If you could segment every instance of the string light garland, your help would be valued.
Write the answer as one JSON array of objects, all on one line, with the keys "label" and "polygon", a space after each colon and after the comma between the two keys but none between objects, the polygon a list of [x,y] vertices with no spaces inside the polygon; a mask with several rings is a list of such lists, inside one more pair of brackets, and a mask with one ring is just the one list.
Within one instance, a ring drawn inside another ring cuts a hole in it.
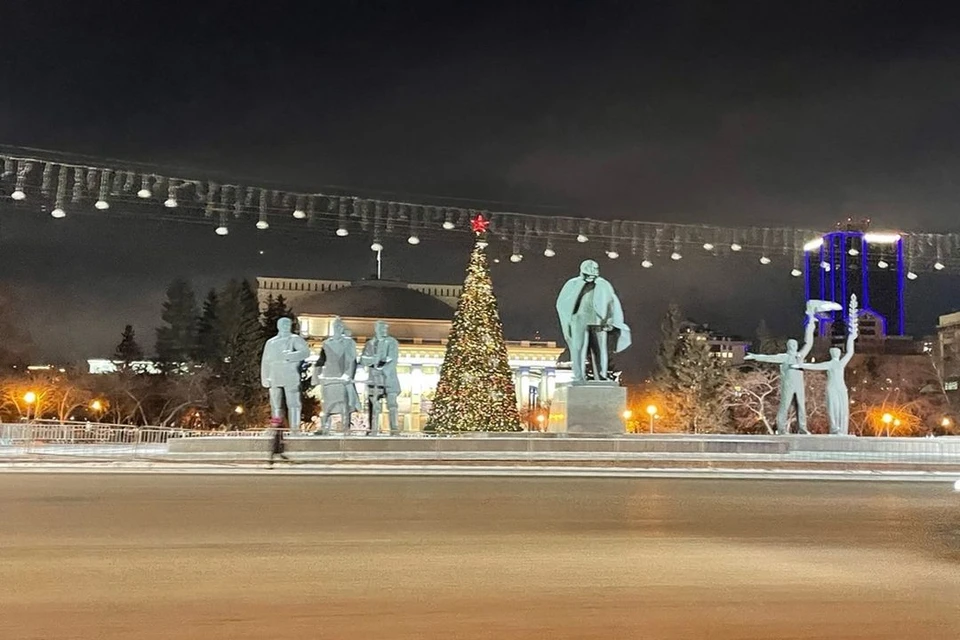
[{"label": "string light garland", "polygon": [[[807,253],[821,246],[823,231],[789,228],[737,228],[636,221],[600,220],[561,215],[540,215],[472,209],[460,206],[361,197],[353,194],[289,191],[174,174],[149,166],[10,147],[0,147],[0,200],[21,208],[38,208],[62,219],[68,210],[81,213],[95,209],[104,216],[116,205],[122,209],[119,213],[182,222],[205,218],[220,235],[227,228],[219,213],[230,210],[238,221],[251,220],[259,231],[302,233],[304,227],[342,237],[359,233],[378,246],[391,239],[401,239],[413,247],[444,233],[472,231],[471,221],[481,218],[486,226],[483,235],[513,244],[509,262],[519,263],[529,251],[549,259],[574,246],[579,254],[604,251],[611,260],[629,254],[641,259],[640,266],[647,269],[692,256],[750,257],[757,265],[792,265],[789,273],[798,278]],[[919,273],[960,273],[960,234],[900,233],[909,281],[917,278]],[[891,255],[871,261],[877,269],[881,261],[891,268]],[[852,257],[859,256],[862,250],[852,246],[847,252]],[[865,234],[882,240],[892,234]],[[784,254],[782,263],[775,255]]]}]

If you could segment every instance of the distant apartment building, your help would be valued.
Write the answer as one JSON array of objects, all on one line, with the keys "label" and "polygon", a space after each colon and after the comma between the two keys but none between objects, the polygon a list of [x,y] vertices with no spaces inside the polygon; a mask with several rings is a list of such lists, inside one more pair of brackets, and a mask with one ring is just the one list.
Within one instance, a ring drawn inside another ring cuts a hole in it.
[{"label": "distant apartment building", "polygon": [[713,331],[707,324],[697,324],[692,322],[685,325],[683,330],[692,335],[694,340],[699,343],[704,343],[714,357],[729,365],[738,366],[744,363],[744,358],[751,346],[751,342],[735,336],[729,336]]},{"label": "distant apartment building", "polygon": [[937,360],[944,379],[944,387],[946,391],[960,392],[960,312],[954,312],[939,317],[937,329],[937,337],[934,348],[934,354]]}]

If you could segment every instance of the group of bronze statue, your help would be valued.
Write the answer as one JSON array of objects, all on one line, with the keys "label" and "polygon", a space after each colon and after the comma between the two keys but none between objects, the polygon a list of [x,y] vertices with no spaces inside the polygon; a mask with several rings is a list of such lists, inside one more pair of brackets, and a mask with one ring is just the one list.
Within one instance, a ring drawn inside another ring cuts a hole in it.
[{"label": "group of bronze statue", "polygon": [[[397,373],[398,341],[390,335],[385,321],[375,323],[375,336],[366,342],[359,358],[355,342],[338,316],[332,321],[331,334],[324,342],[312,375],[312,383],[322,389],[322,410],[320,434],[331,433],[333,415],[339,415],[344,434],[350,431],[353,414],[361,410],[355,383],[357,365],[367,368],[367,413],[370,435],[378,435],[382,402],[386,403],[391,434],[399,434],[397,398],[401,390]],[[581,263],[579,276],[569,280],[560,292],[555,306],[569,351],[574,385],[593,384],[617,384],[609,376],[608,353],[624,351],[631,343],[630,329],[625,323],[621,304],[611,284],[599,275],[599,266],[593,259]],[[849,400],[844,378],[844,369],[853,356],[857,330],[857,296],[851,296],[845,354],[837,348],[830,348],[830,360],[820,363],[805,363],[812,348],[818,314],[842,310],[838,303],[816,300],[807,302],[804,345],[800,348],[795,340],[788,340],[785,354],[747,354],[745,360],[779,365],[780,369],[780,404],[776,420],[778,434],[789,434],[789,409],[795,405],[799,433],[808,434],[806,415],[803,370],[825,371],[827,375],[826,402],[831,434],[848,434]],[[301,365],[311,355],[306,340],[292,332],[292,319],[282,318],[277,322],[278,335],[268,340],[263,351],[261,374],[263,386],[269,389],[272,425],[278,427],[283,424],[282,402],[286,402],[290,431],[299,434],[301,422]],[[588,377],[587,364],[593,371]]]},{"label": "group of bronze statue", "polygon": [[[382,403],[386,403],[391,434],[399,434],[398,398],[400,386],[396,368],[399,350],[397,340],[389,335],[389,325],[383,321],[375,323],[375,336],[366,342],[358,358],[356,344],[338,316],[332,321],[331,334],[323,343],[318,359],[313,369],[312,384],[321,388],[322,413],[319,434],[331,433],[333,415],[339,415],[344,433],[350,432],[353,415],[361,410],[355,379],[357,367],[361,365],[367,368],[367,413],[369,428],[368,435],[378,435]],[[292,319],[282,318],[277,322],[278,334],[266,342],[261,360],[261,380],[263,387],[270,389],[271,425],[278,428],[283,422],[283,402],[286,402],[288,422],[291,433],[298,434],[302,420],[301,411],[301,365],[310,355],[309,345],[302,337],[292,332]]]},{"label": "group of bronze statue", "polygon": [[854,355],[854,343],[858,336],[857,299],[853,294],[850,301],[845,354],[837,347],[829,348],[830,360],[820,363],[805,363],[813,345],[814,332],[818,318],[817,314],[826,311],[838,311],[842,308],[836,303],[818,300],[812,300],[807,302],[805,335],[803,347],[799,349],[796,340],[788,340],[785,353],[771,355],[747,354],[746,360],[780,365],[780,402],[776,421],[778,434],[789,434],[789,410],[795,403],[799,434],[808,434],[806,415],[803,370],[825,371],[827,375],[826,402],[830,435],[847,435],[849,431],[849,398],[844,376],[844,369]]},{"label": "group of bronze statue", "polygon": [[[611,284],[600,276],[598,264],[591,259],[581,263],[579,276],[571,279],[564,285],[557,299],[556,308],[570,355],[574,384],[610,384],[608,372],[608,355],[610,351],[619,352],[630,345],[630,331],[624,320],[622,307]],[[849,400],[844,378],[844,369],[853,356],[858,329],[856,296],[851,296],[845,354],[837,348],[830,348],[830,360],[820,363],[805,363],[812,348],[818,313],[841,311],[841,305],[830,301],[812,300],[807,303],[804,345],[800,349],[796,340],[788,340],[785,353],[771,355],[747,354],[745,360],[780,365],[780,404],[776,420],[778,434],[789,434],[789,409],[795,405],[799,433],[808,434],[806,415],[803,370],[825,371],[827,375],[826,402],[831,434],[844,435],[848,433],[849,417]],[[594,373],[590,377],[585,368],[589,362]],[[608,344],[608,334],[613,336],[612,345]]]}]

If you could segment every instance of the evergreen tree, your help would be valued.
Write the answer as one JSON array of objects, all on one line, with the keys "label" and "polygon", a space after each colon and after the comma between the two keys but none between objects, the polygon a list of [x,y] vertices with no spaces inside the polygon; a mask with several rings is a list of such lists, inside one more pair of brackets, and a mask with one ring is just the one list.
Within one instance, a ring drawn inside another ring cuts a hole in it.
[{"label": "evergreen tree", "polygon": [[474,229],[478,236],[468,264],[464,286],[454,318],[431,414],[426,429],[435,432],[490,431],[517,431],[521,429],[512,373],[508,363],[507,352],[486,256],[484,235],[486,221],[479,215],[474,221]]},{"label": "evergreen tree", "polygon": [[137,343],[133,326],[128,324],[123,331],[121,342],[117,345],[115,353],[115,359],[121,363],[124,369],[129,368],[133,362],[143,360],[143,352],[139,344]]},{"label": "evergreen tree", "polygon": [[685,322],[682,312],[677,304],[671,303],[660,324],[660,339],[657,346],[656,363],[660,373],[667,371],[673,366],[677,351],[677,347]]},{"label": "evergreen tree", "polygon": [[197,344],[196,361],[214,369],[220,365],[223,359],[218,312],[219,298],[216,290],[211,289],[204,300],[202,312],[197,322]]},{"label": "evergreen tree", "polygon": [[[296,319],[292,309],[288,306],[284,297],[282,294],[275,298],[270,294],[267,300],[262,316],[262,320],[264,335],[264,339],[267,340],[277,335],[277,321],[281,318],[289,318],[296,323]],[[297,332],[297,327],[294,325],[293,331]]]},{"label": "evergreen tree", "polygon": [[220,338],[220,350],[222,357],[217,367],[221,380],[238,402],[251,403],[256,400],[260,392],[260,359],[264,343],[259,306],[254,291],[247,280],[229,282],[219,298],[218,311],[218,331]]},{"label": "evergreen tree", "polygon": [[161,316],[164,324],[156,330],[156,348],[158,364],[163,368],[171,370],[182,364],[192,361],[196,348],[196,328],[197,308],[195,296],[192,288],[186,280],[176,279],[168,286]]},{"label": "evergreen tree", "polygon": [[722,362],[711,353],[706,341],[697,339],[697,333],[684,321],[679,307],[671,305],[661,324],[661,336],[658,351],[658,371],[655,381],[667,404],[667,413],[684,430],[695,432],[724,430],[728,421],[725,390],[729,373]]},{"label": "evergreen tree", "polygon": [[773,336],[765,320],[761,319],[756,331],[756,338],[753,347],[756,353],[766,354],[782,353],[786,347],[786,340],[779,339]]},{"label": "evergreen tree", "polygon": [[25,322],[19,312],[16,296],[8,286],[0,283],[0,371],[10,367],[24,367],[28,364],[34,349],[34,344]]}]

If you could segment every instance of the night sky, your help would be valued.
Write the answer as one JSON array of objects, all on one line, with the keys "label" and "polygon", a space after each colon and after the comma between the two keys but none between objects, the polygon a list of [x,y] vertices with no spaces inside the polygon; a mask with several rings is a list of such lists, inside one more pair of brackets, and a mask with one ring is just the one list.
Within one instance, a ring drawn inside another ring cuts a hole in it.
[{"label": "night sky", "polygon": [[[666,222],[828,228],[846,216],[873,218],[876,228],[937,232],[960,230],[960,20],[939,3],[905,2],[360,2],[201,2],[195,3],[17,2],[2,6],[0,142],[205,171],[314,191],[337,185],[371,197],[443,197],[450,205]],[[75,215],[61,221],[0,206],[0,281],[14,287],[43,356],[77,358],[109,355],[126,323],[134,324],[145,346],[151,349],[164,285],[175,275],[187,276],[200,290],[235,276],[267,275],[358,280],[374,268],[368,239],[257,233],[250,227],[220,239],[209,224],[177,224]],[[594,256],[620,293],[637,341],[628,370],[648,362],[658,319],[668,302],[676,299],[694,318],[729,332],[751,336],[761,317],[779,332],[799,332],[800,284],[787,271],[731,259],[688,261],[643,271],[636,257],[607,261],[600,246],[584,245],[557,256],[497,265],[493,273],[508,338],[558,337],[552,300],[581,259]],[[453,241],[387,247],[385,275],[411,281],[461,283],[469,245],[466,235]],[[956,276],[924,274],[908,294],[908,328],[917,335],[931,331],[937,315],[960,308],[960,283]]]}]

